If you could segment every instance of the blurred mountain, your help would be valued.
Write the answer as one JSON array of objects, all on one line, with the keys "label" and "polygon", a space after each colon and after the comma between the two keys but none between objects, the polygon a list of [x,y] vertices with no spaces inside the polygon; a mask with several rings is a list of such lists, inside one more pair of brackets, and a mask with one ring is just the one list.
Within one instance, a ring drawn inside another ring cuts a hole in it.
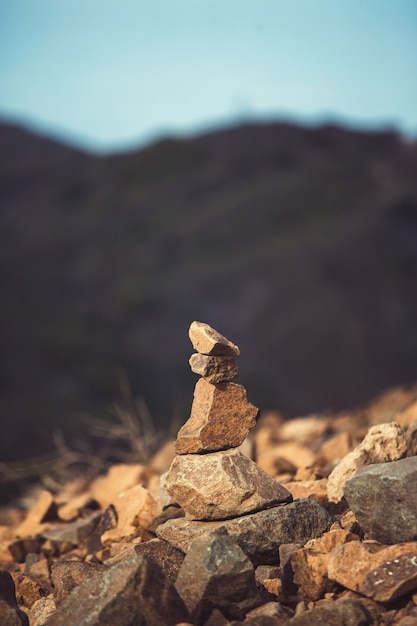
[{"label": "blurred mountain", "polygon": [[136,395],[144,398],[156,423],[166,427],[174,413],[182,420],[187,416],[196,379],[187,366],[192,347],[187,338],[188,325],[195,319],[209,323],[241,346],[240,381],[247,387],[249,399],[262,408],[274,407],[289,415],[356,406],[392,384],[409,384],[417,381],[417,143],[404,141],[395,131],[357,132],[333,126],[306,128],[283,123],[243,125],[185,140],[167,138],[141,150],[99,158],[5,124],[0,125],[0,224],[1,326],[0,389],[2,422],[0,458],[11,459],[48,449],[54,428],[79,434],[82,414],[100,415],[112,401],[119,401],[118,374],[123,371]]}]

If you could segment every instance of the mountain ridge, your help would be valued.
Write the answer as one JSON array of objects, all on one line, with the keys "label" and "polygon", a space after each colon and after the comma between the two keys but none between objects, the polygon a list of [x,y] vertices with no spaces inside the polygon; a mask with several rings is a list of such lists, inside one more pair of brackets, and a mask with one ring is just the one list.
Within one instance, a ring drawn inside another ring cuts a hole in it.
[{"label": "mountain ridge", "polygon": [[208,322],[241,346],[240,375],[251,399],[263,408],[274,407],[290,415],[355,406],[393,384],[412,384],[417,378],[416,284],[417,280],[417,142],[404,142],[394,131],[351,131],[332,125],[309,128],[280,122],[238,126],[187,139],[164,138],[143,149],[99,157],[0,124],[1,265],[4,300],[1,316],[3,354],[0,369],[0,394],[4,410],[13,425],[0,450],[1,457],[17,447],[22,427],[43,447],[48,447],[51,428],[58,426],[65,431],[79,430],[78,417],[83,412],[101,413],[118,396],[117,371],[124,370],[135,394],[144,396],[157,423],[166,426],[176,410],[186,417],[194,381],[186,363],[192,350],[187,338],[188,325],[195,319]]}]

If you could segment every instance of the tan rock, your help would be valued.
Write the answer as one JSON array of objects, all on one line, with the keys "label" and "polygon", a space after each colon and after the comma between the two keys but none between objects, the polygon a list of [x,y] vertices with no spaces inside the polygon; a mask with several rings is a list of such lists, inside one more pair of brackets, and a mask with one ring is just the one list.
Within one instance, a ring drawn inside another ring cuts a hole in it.
[{"label": "tan rock", "polygon": [[239,446],[255,425],[260,410],[247,401],[245,388],[241,385],[230,382],[221,383],[214,385],[201,378],[195,386],[194,397],[190,418],[182,427],[179,432],[175,447],[178,454],[189,454],[210,451],[216,451]]},{"label": "tan rock", "polygon": [[41,524],[50,520],[56,520],[57,516],[57,511],[55,501],[53,496],[48,490],[42,490],[36,503],[23,521],[17,528],[15,532],[16,537],[22,537],[22,538],[34,536],[39,532]]},{"label": "tan rock", "polygon": [[335,549],[331,554],[328,567],[328,577],[345,587],[368,597],[378,602],[389,602],[407,593],[417,589],[417,542],[402,543],[387,547],[380,544],[368,542],[352,542]]},{"label": "tan rock", "polygon": [[349,432],[344,431],[339,433],[334,434],[331,438],[327,439],[322,445],[319,452],[319,457],[322,465],[327,464],[340,462],[350,451],[352,447],[352,438]]},{"label": "tan rock", "polygon": [[119,494],[134,486],[139,484],[146,485],[147,479],[147,472],[146,467],[142,464],[118,464],[110,467],[106,475],[99,477],[92,482],[90,489],[91,495],[100,505],[104,509],[110,504],[114,504]]},{"label": "tan rock", "polygon": [[400,412],[395,415],[395,420],[399,423],[402,428],[406,428],[410,426],[417,421],[417,401],[413,401],[407,408]]},{"label": "tan rock", "polygon": [[238,370],[235,357],[210,356],[198,353],[194,353],[190,358],[189,363],[192,371],[212,383],[225,382],[230,381],[236,378],[238,374]]},{"label": "tan rock", "polygon": [[102,542],[105,547],[114,541],[121,541],[135,537],[140,533],[140,529],[144,530],[157,514],[157,506],[155,501],[146,488],[141,485],[136,485],[118,495],[114,503],[118,519],[116,528],[111,529],[105,532],[102,536]]},{"label": "tan rock", "polygon": [[263,453],[257,453],[257,463],[269,474],[273,475],[291,468],[295,471],[299,468],[309,467],[315,463],[316,456],[311,449],[304,445],[296,442],[286,442],[277,444],[272,447],[265,449]]},{"label": "tan rock", "polygon": [[30,612],[30,626],[44,626],[49,618],[55,613],[56,609],[55,603],[52,595],[43,597],[36,601],[32,606]]},{"label": "tan rock", "polygon": [[378,425],[371,427],[363,440],[354,450],[344,457],[340,463],[333,470],[328,478],[327,489],[328,497],[330,502],[339,502],[343,497],[343,488],[347,480],[351,478],[359,469],[367,465],[397,460],[405,456],[407,451],[407,444],[400,427],[396,422],[391,422]]},{"label": "tan rock", "polygon": [[195,321],[190,325],[189,332],[189,336],[195,350],[201,354],[221,356],[239,356],[240,352],[239,348],[225,337],[207,324]]},{"label": "tan rock", "polygon": [[285,487],[292,495],[294,499],[301,498],[311,498],[320,504],[325,504],[328,502],[327,495],[327,479],[319,479],[321,480],[316,480],[293,482],[289,482],[285,483]]},{"label": "tan rock", "polygon": [[331,424],[331,419],[315,415],[310,415],[310,416],[292,419],[285,421],[281,426],[279,430],[279,438],[283,441],[295,441],[304,444],[310,444],[316,442],[326,434],[330,428]]},{"label": "tan rock", "polygon": [[328,531],[322,537],[311,540],[302,548],[291,553],[291,566],[294,573],[294,582],[299,586],[299,592],[302,596],[311,600],[317,600],[323,597],[327,593],[331,592],[334,587],[334,582],[328,578],[328,564],[330,556],[330,552],[338,546],[342,545],[350,541],[358,541],[358,537],[347,531],[341,529]]},{"label": "tan rock", "polygon": [[185,455],[177,456],[170,468],[166,482],[166,488],[173,498],[184,510],[188,519],[203,520],[224,519],[272,507],[277,504],[292,501],[291,494],[264,472],[258,465],[238,451],[233,449],[204,455]]}]

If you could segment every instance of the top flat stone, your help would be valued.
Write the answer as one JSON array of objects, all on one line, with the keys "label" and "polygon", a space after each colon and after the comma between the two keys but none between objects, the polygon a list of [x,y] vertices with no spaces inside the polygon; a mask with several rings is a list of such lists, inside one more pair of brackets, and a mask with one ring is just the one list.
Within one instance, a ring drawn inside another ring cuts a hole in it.
[{"label": "top flat stone", "polygon": [[207,355],[226,356],[240,356],[240,350],[238,346],[234,344],[207,324],[197,321],[193,321],[189,329],[189,337],[195,350],[201,354]]}]

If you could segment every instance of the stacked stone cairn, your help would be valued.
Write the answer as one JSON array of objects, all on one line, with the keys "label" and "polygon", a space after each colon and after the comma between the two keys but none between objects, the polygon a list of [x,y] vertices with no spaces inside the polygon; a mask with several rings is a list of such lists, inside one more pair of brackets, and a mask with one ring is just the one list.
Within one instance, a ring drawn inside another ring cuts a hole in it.
[{"label": "stacked stone cairn", "polygon": [[237,375],[236,357],[240,354],[239,348],[208,325],[200,322],[193,322],[190,327],[189,334],[193,346],[197,352],[190,357],[190,365],[193,372],[201,376],[196,385],[190,417],[180,430],[175,443],[175,449],[178,455],[171,466],[167,481],[167,487],[171,495],[183,509],[187,518],[195,520],[224,520],[291,501],[291,494],[238,449],[255,425],[260,411],[247,400],[245,387],[232,381]]},{"label": "stacked stone cairn", "polygon": [[196,385],[190,417],[179,431],[175,446],[176,455],[163,482],[164,504],[180,506],[185,515],[158,525],[156,535],[186,554],[176,581],[176,588],[186,605],[195,624],[203,624],[212,611],[221,610],[222,619],[241,619],[251,610],[265,602],[256,580],[255,568],[279,565],[281,546],[292,544],[299,546],[312,537],[317,537],[330,528],[331,519],[327,511],[312,500],[301,499],[294,501],[291,493],[265,472],[239,448],[256,424],[260,411],[247,400],[245,387],[231,380],[237,377],[236,357],[241,353],[237,346],[206,324],[194,321],[190,326],[189,335],[196,352],[190,359],[191,370],[201,376]]}]

